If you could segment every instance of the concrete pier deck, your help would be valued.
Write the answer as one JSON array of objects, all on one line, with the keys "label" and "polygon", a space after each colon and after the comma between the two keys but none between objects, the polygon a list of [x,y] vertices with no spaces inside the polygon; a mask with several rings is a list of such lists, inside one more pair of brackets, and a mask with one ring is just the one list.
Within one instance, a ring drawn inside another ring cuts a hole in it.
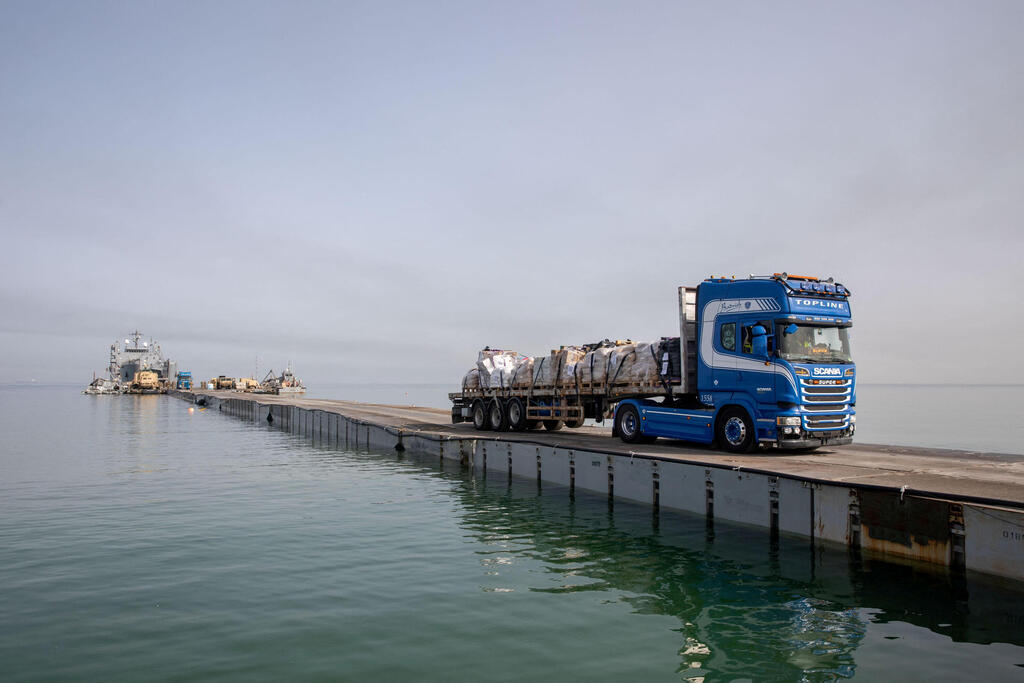
[{"label": "concrete pier deck", "polygon": [[628,445],[611,436],[609,429],[591,427],[553,432],[478,432],[469,424],[451,424],[449,411],[423,407],[393,406],[300,397],[205,391],[174,393],[181,398],[201,401],[224,412],[307,436],[315,442],[338,447],[411,451],[457,460],[483,473],[490,469],[633,501],[707,515],[709,522],[720,519],[766,527],[770,532],[803,535],[815,542],[840,543],[857,552],[918,560],[946,567],[951,573],[977,572],[1024,581],[1024,456],[948,450],[853,444],[805,453],[774,451],[737,455],[682,442],[662,440],[650,445]]}]

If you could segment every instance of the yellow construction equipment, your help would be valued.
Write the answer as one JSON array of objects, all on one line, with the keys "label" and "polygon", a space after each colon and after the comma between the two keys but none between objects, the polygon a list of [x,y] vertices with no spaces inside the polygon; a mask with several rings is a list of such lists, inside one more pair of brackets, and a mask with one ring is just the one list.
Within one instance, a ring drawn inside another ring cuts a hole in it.
[{"label": "yellow construction equipment", "polygon": [[245,378],[240,378],[236,384],[236,389],[245,392],[254,392],[260,388],[260,384],[254,377],[243,377]]},{"label": "yellow construction equipment", "polygon": [[135,372],[129,389],[130,393],[159,393],[162,389],[159,374],[153,370],[143,370]]}]

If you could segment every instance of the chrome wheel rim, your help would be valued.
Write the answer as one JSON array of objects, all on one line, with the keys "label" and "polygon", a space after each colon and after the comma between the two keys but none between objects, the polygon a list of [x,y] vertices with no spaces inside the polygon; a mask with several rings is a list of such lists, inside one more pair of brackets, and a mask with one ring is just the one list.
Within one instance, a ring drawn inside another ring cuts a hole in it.
[{"label": "chrome wheel rim", "polygon": [[628,437],[635,435],[637,428],[637,419],[635,413],[628,411],[623,417],[620,423],[620,430],[622,434]]},{"label": "chrome wheel rim", "polygon": [[731,445],[736,446],[742,444],[745,439],[747,431],[745,422],[741,417],[734,416],[727,419],[724,429],[724,434],[726,439]]}]

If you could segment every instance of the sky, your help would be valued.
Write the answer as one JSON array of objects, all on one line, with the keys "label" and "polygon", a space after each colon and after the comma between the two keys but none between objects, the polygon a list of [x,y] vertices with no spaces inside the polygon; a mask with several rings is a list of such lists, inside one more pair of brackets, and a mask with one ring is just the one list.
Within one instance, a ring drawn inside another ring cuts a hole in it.
[{"label": "sky", "polygon": [[716,275],[795,273],[834,277],[853,291],[853,351],[863,383],[1024,383],[1024,314],[1018,293],[1022,268],[1024,181],[1024,2],[966,2],[73,2],[0,0],[0,381],[82,382],[105,370],[109,345],[137,328],[196,376],[243,375],[291,364],[308,385],[331,382],[458,383],[484,345],[543,355],[556,346],[614,338],[651,339],[678,333],[676,288]]}]

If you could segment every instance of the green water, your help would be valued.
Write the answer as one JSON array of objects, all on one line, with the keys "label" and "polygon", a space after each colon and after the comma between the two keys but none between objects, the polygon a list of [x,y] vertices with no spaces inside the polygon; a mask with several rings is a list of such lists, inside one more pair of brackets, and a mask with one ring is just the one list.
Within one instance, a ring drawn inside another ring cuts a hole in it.
[{"label": "green water", "polygon": [[571,501],[566,489],[488,474],[486,480],[434,459],[316,449],[296,437],[207,411],[190,413],[186,403],[165,397],[85,397],[72,388],[0,388],[0,681],[54,680],[650,681],[899,680],[1024,680],[1024,592],[979,582],[957,583],[916,568],[853,561],[844,551],[812,552],[804,539],[785,538],[775,547],[762,531],[719,524],[710,531],[702,518],[664,513],[581,494]]}]

